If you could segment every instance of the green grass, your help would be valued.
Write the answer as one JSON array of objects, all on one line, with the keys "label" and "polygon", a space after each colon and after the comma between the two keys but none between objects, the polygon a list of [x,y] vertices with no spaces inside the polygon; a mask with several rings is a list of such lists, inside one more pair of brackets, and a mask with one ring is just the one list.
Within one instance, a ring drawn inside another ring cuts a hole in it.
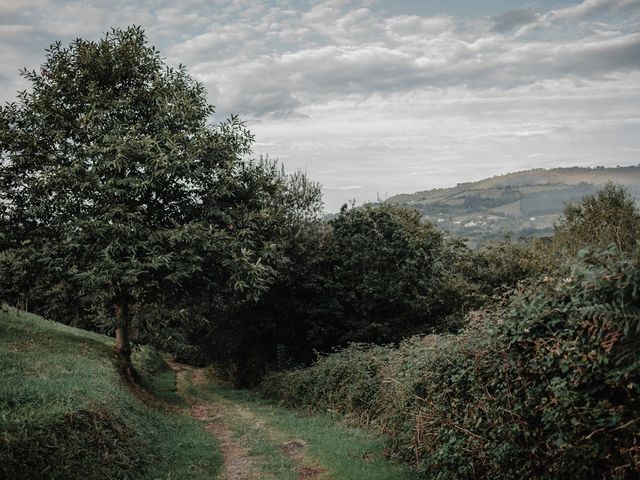
[{"label": "green grass", "polygon": [[[18,480],[37,478],[60,479],[198,479],[213,478],[220,468],[221,460],[215,440],[195,421],[172,412],[167,406],[144,404],[120,378],[113,364],[112,341],[108,337],[47,321],[33,315],[13,311],[0,313],[0,477]],[[152,349],[143,349],[133,357],[145,386],[161,399],[179,406],[180,400],[175,391],[175,375]]]},{"label": "green grass", "polygon": [[288,433],[291,437],[301,439],[307,442],[310,457],[317,459],[320,464],[327,468],[333,478],[348,480],[366,479],[371,480],[410,480],[418,477],[409,467],[386,460],[384,454],[388,444],[385,438],[359,428],[340,423],[328,416],[309,415],[273,406],[250,393],[227,390],[220,392],[223,397],[245,405],[259,415],[271,428]]},{"label": "green grass", "polygon": [[225,414],[225,419],[240,441],[249,448],[249,453],[256,458],[259,467],[265,472],[280,480],[292,480],[299,477],[291,469],[293,461],[283,454],[280,447],[284,442],[298,439],[307,442],[306,463],[324,466],[328,478],[344,480],[411,480],[419,478],[417,473],[407,465],[389,461],[384,457],[388,446],[388,440],[367,430],[351,426],[327,415],[308,415],[301,412],[275,406],[252,392],[228,388],[217,382],[213,381],[207,385],[191,386],[188,394],[210,402],[222,402],[232,406],[246,409],[250,415]]},{"label": "green grass", "polygon": [[294,469],[296,465],[293,459],[285,455],[280,447],[281,442],[279,442],[268,434],[264,429],[259,427],[248,419],[228,416],[227,421],[240,443],[247,448],[249,454],[257,465],[258,469],[266,474],[271,478],[275,478],[279,480],[296,480],[298,476]]},{"label": "green grass", "polygon": [[160,352],[148,346],[141,346],[134,350],[132,357],[141,381],[142,385],[157,398],[172,405],[181,407],[185,406],[184,399],[176,392],[176,376],[175,371],[168,366]]}]

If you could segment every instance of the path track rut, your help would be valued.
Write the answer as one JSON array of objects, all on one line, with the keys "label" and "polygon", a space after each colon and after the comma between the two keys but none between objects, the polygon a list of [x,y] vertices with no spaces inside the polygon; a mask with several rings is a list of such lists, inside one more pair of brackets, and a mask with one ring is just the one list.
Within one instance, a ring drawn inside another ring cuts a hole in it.
[{"label": "path track rut", "polygon": [[[244,406],[210,394],[204,396],[193,393],[210,385],[212,381],[207,375],[206,369],[196,368],[173,361],[168,361],[169,366],[176,372],[177,391],[187,405],[185,413],[204,423],[206,429],[215,435],[219,443],[224,463],[224,471],[218,480],[277,480],[281,478],[303,480],[331,480],[326,468],[306,456],[307,443],[302,440],[290,438],[286,433],[277,431],[267,426],[265,421],[254,412]],[[281,476],[276,476],[260,469],[261,458],[250,450],[244,443],[242,435],[234,431],[235,419],[238,419],[258,431],[272,443],[274,451],[291,460],[292,468]]]}]

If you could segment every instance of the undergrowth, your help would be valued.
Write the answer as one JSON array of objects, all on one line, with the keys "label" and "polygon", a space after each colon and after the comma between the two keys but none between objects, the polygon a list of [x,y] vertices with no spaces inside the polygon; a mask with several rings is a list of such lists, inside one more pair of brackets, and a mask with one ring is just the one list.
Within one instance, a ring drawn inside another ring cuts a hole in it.
[{"label": "undergrowth", "polygon": [[322,357],[310,368],[267,376],[261,387],[261,393],[286,405],[316,411],[332,411],[382,431],[392,438],[394,455],[414,463],[425,479],[468,478],[607,478],[628,479],[640,477],[640,294],[640,268],[637,261],[608,251],[598,254],[583,252],[579,260],[562,268],[557,277],[541,279],[538,285],[517,293],[501,306],[477,319],[460,335],[408,339],[397,348],[355,345],[337,353]]},{"label": "undergrowth", "polygon": [[[38,478],[59,479],[137,479],[211,478],[218,470],[221,462],[214,439],[191,419],[177,415],[164,403],[150,403],[149,395],[146,403],[136,397],[135,392],[120,379],[113,363],[112,342],[109,338],[44,320],[36,316],[11,310],[0,314],[0,477],[18,480]],[[174,391],[175,377],[156,353],[149,349],[144,349],[133,356],[144,383],[154,394],[169,402],[179,403]]]}]

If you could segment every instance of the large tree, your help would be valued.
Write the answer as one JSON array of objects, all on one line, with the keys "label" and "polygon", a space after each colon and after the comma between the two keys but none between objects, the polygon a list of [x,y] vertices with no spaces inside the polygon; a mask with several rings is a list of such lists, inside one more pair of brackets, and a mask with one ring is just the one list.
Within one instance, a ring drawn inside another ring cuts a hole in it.
[{"label": "large tree", "polygon": [[274,195],[282,183],[282,177],[272,175],[259,164],[244,160],[253,138],[236,117],[215,126],[208,122],[213,111],[202,85],[190,78],[184,67],[169,68],[138,27],[112,30],[98,41],[76,40],[66,47],[57,42],[47,50],[46,60],[38,70],[22,72],[32,86],[0,110],[0,250],[7,261],[33,281],[42,276],[65,286],[75,299],[110,313],[115,333],[115,350],[122,370],[133,379],[135,375],[130,360],[130,312],[137,299],[147,301],[150,297],[169,298],[178,306],[181,289],[197,290],[201,298],[222,298],[223,293],[256,297],[269,283],[284,256],[259,228],[269,221]]}]

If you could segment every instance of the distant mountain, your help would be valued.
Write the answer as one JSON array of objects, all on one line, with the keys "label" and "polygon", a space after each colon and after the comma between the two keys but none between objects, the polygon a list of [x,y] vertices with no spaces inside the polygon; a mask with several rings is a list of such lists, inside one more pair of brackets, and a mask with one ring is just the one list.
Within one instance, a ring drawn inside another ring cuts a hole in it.
[{"label": "distant mountain", "polygon": [[429,220],[450,232],[467,238],[471,246],[476,246],[488,240],[510,234],[514,236],[543,236],[551,233],[553,224],[567,203],[579,202],[584,196],[595,192],[609,180],[626,186],[636,199],[640,201],[640,165],[628,167],[597,167],[591,168],[579,167],[529,170],[494,177],[474,182],[462,183],[450,188],[427,190],[410,194],[401,194],[388,198],[389,202],[409,205],[417,209]]}]

